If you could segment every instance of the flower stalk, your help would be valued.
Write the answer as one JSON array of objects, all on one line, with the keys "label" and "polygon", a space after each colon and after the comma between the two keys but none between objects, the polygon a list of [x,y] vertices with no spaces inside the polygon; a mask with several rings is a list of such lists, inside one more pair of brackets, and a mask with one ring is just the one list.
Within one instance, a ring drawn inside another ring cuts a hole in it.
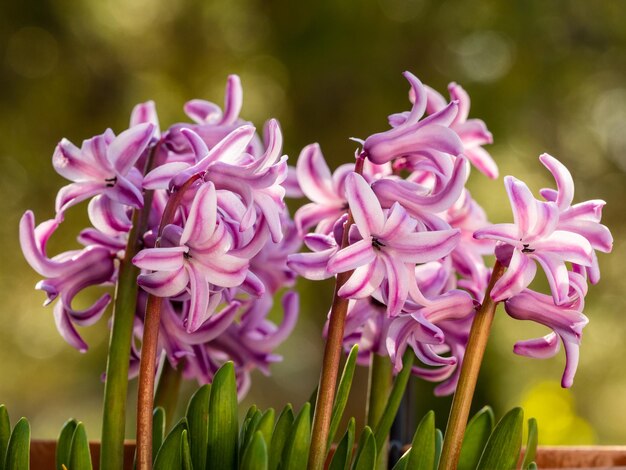
[{"label": "flower stalk", "polygon": [[457,466],[471,405],[480,369],[498,302],[491,300],[491,292],[494,285],[502,277],[506,268],[497,260],[494,266],[489,284],[487,288],[482,306],[476,314],[472,324],[466,350],[456,391],[454,395],[445,435],[439,469],[444,470],[455,470]]},{"label": "flower stalk", "polygon": [[[161,312],[162,298],[149,294],[147,302],[144,323],[140,363],[137,414],[137,470],[150,470],[152,466],[152,435],[156,362]],[[171,223],[185,193],[198,179],[202,178],[202,174],[197,173],[190,177],[170,198],[165,209],[159,227],[155,248],[160,246],[160,237],[165,226]]]},{"label": "flower stalk", "polygon": [[[328,333],[324,353],[313,422],[308,466],[308,470],[321,470],[325,463],[327,452],[327,444],[338,377],[343,343],[345,320],[348,309],[349,299],[340,297],[338,293],[341,288],[352,275],[352,271],[337,274],[332,306],[329,317]],[[352,215],[348,211],[348,218],[344,225],[342,243],[343,248],[349,246],[349,231],[354,222]],[[362,174],[365,157],[362,153],[357,157],[355,168],[356,174]]]},{"label": "flower stalk", "polygon": [[[115,470],[123,467],[127,393],[130,352],[138,289],[137,280],[139,269],[130,262],[143,246],[141,236],[146,230],[152,202],[153,191],[145,191],[143,209],[133,211],[133,222],[126,247],[124,259],[120,263],[118,281],[116,287],[111,333],[107,358],[106,375],[104,395],[100,466],[101,470]],[[150,171],[159,143],[151,151],[146,166],[146,172]]]}]

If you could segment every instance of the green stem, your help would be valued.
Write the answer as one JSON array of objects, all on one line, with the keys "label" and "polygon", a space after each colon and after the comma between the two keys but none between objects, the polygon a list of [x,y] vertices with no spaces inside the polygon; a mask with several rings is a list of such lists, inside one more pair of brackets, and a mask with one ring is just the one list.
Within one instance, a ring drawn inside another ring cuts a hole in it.
[{"label": "green stem", "polygon": [[128,390],[128,374],[133,324],[135,314],[138,288],[136,280],[140,270],[132,264],[131,260],[142,247],[141,236],[145,231],[152,199],[152,192],[146,192],[144,199],[144,209],[140,211],[134,210],[133,223],[126,248],[125,256],[120,265],[113,312],[111,333],[108,354],[104,395],[100,466],[101,470],[118,470],[123,468],[127,388]]},{"label": "green stem", "polygon": [[[370,428],[375,429],[381,419],[391,391],[393,372],[393,366],[389,358],[372,353],[369,373],[368,392],[367,423]],[[386,469],[388,466],[388,452],[380,452],[377,465],[379,469]],[[385,442],[388,443],[388,437]]]},{"label": "green stem", "polygon": [[183,362],[179,363],[177,368],[172,367],[166,359],[160,374],[155,397],[155,407],[161,407],[164,409],[167,422],[174,423],[174,417],[177,406],[182,376]]},{"label": "green stem", "polygon": [[494,266],[489,284],[487,288],[482,306],[476,314],[473,321],[462,365],[460,376],[454,396],[445,435],[439,467],[440,470],[455,470],[457,466],[472,401],[479,373],[495,313],[497,305],[491,298],[491,291],[497,280],[501,278],[506,268],[497,261]]}]

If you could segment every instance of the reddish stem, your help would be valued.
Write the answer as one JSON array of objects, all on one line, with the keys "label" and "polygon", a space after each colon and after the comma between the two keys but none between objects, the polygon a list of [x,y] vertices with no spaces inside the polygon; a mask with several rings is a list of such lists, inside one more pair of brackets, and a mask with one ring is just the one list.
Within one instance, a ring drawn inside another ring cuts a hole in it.
[{"label": "reddish stem", "polygon": [[[152,470],[152,436],[155,380],[157,361],[156,359],[160,321],[162,298],[149,294],[145,313],[139,376],[137,414],[137,470]],[[172,222],[184,194],[198,179],[202,178],[203,174],[196,174],[187,180],[176,192],[171,195],[165,208],[160,223],[155,247],[160,247],[160,239],[164,227]]]},{"label": "reddish stem", "polygon": [[[332,306],[330,313],[328,330],[323,359],[313,423],[308,470],[319,470],[323,468],[326,459],[327,449],[327,443],[332,416],[332,412],[340,365],[345,323],[349,300],[338,296],[339,290],[352,274],[352,271],[337,274]],[[354,222],[352,215],[348,211],[348,218],[344,225],[342,240],[342,249],[349,245],[349,231]],[[355,172],[362,175],[365,156],[362,154],[356,159]]]}]

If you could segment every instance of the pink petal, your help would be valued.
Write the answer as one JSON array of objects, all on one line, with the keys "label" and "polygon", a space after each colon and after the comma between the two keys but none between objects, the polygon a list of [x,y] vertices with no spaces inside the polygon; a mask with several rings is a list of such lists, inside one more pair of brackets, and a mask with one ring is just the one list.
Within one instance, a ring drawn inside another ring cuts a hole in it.
[{"label": "pink petal", "polygon": [[557,305],[561,305],[568,301],[568,295],[570,286],[567,268],[562,259],[557,255],[553,255],[545,253],[540,253],[536,252],[529,255],[538,262],[542,267],[548,280],[554,300]]},{"label": "pink petal", "polygon": [[158,139],[160,136],[160,129],[158,117],[154,101],[151,100],[144,103],[137,104],[133,109],[131,113],[130,123],[130,127],[133,127],[139,124],[146,123],[151,123],[154,127],[153,136]]},{"label": "pink petal", "polygon": [[376,254],[373,248],[370,240],[361,240],[342,249],[330,258],[327,268],[330,273],[335,274],[348,271],[371,262],[376,258]]},{"label": "pink petal", "polygon": [[438,260],[449,254],[458,244],[460,237],[460,229],[452,229],[446,230],[404,234],[395,239],[390,240],[384,239],[388,247],[394,251],[403,262],[408,263],[424,263]]},{"label": "pink petal", "polygon": [[411,218],[406,211],[400,204],[395,202],[387,214],[387,219],[384,225],[383,230],[379,236],[383,239],[390,239],[413,232],[417,225],[417,221]]},{"label": "pink petal", "polygon": [[139,208],[143,207],[143,195],[141,191],[133,182],[119,174],[117,174],[115,183],[111,187],[109,182],[105,187],[103,194],[118,202],[132,207]]},{"label": "pink petal", "polygon": [[494,301],[498,302],[516,295],[529,285],[532,281],[536,273],[536,264],[518,250],[514,250],[509,266],[502,277],[496,282],[491,292],[491,297]]},{"label": "pink petal", "polygon": [[243,259],[227,254],[209,257],[203,256],[199,256],[192,258],[191,262],[197,270],[201,271],[208,282],[220,287],[236,287],[240,285],[244,282],[249,264],[247,260]]},{"label": "pink petal", "polygon": [[187,128],[183,128],[179,131],[186,139],[190,146],[197,162],[208,156],[209,152],[208,148],[205,142],[201,139],[199,135],[191,129]]},{"label": "pink petal", "polygon": [[468,94],[461,86],[454,82],[453,82],[448,85],[448,91],[452,100],[458,101],[459,111],[458,109],[458,114],[455,120],[455,123],[465,123],[469,114],[470,107],[471,103],[470,98]]},{"label": "pink petal", "polygon": [[190,209],[188,218],[185,224],[183,232],[181,236],[180,242],[181,246],[191,241],[195,247],[201,245],[209,240],[215,231],[217,220],[217,198],[215,188],[213,183],[209,182],[201,185],[197,191]]},{"label": "pink petal", "polygon": [[511,176],[506,176],[504,179],[505,188],[509,197],[514,217],[515,224],[519,227],[521,238],[525,238],[537,222],[537,202],[528,188],[525,183]]},{"label": "pink petal", "polygon": [[321,222],[327,220],[333,223],[347,212],[340,206],[326,206],[316,203],[310,203],[302,206],[297,210],[294,216],[294,220],[298,229],[299,233],[304,233]]},{"label": "pink petal", "polygon": [[478,119],[472,119],[462,123],[454,125],[453,129],[457,132],[462,141],[466,151],[469,149],[478,147],[487,144],[491,144],[493,141],[493,137],[483,121]]},{"label": "pink petal", "polygon": [[356,268],[351,276],[341,287],[338,292],[338,295],[344,298],[359,299],[369,297],[381,284],[385,275],[385,271],[380,259],[376,259],[375,261],[366,265]]},{"label": "pink petal", "polygon": [[412,108],[405,121],[406,124],[409,125],[418,122],[424,114],[428,99],[425,87],[417,77],[410,72],[406,71],[402,74],[409,82],[411,86],[410,95],[410,99],[413,104]]},{"label": "pink petal", "polygon": [[93,166],[93,162],[88,161],[82,154],[81,150],[78,148],[67,139],[62,139],[56,147],[52,159],[53,167],[60,175],[69,180],[77,182],[82,182],[97,179],[101,176],[101,171]]},{"label": "pink petal", "polygon": [[513,353],[523,356],[533,358],[544,359],[552,357],[556,355],[560,348],[560,339],[554,332],[540,338],[522,341],[515,343]]},{"label": "pink petal", "polygon": [[390,256],[382,256],[383,263],[384,262],[388,286],[387,301],[387,314],[391,317],[398,315],[402,309],[408,296],[409,288],[409,279],[407,275],[407,267],[404,260],[394,258]]},{"label": "pink petal", "polygon": [[137,283],[147,292],[158,297],[172,297],[177,295],[184,291],[190,281],[186,270],[182,267],[172,271],[158,271],[148,274],[140,274],[137,279]]},{"label": "pink petal", "polygon": [[298,274],[307,279],[312,280],[319,280],[328,279],[334,275],[327,270],[328,261],[335,250],[333,249],[324,251],[311,253],[298,253],[289,255],[287,263],[287,266]]},{"label": "pink petal", "polygon": [[144,177],[142,185],[144,189],[148,189],[152,190],[159,189],[168,189],[171,179],[184,170],[190,167],[189,163],[181,162],[171,162],[159,166],[150,172]]},{"label": "pink petal", "polygon": [[464,154],[471,163],[481,172],[491,179],[496,179],[499,175],[499,171],[497,165],[489,153],[481,147],[472,147],[474,148],[465,149]]},{"label": "pink petal", "polygon": [[587,239],[581,235],[572,232],[560,230],[556,230],[549,236],[532,243],[531,248],[535,249],[535,253],[548,253],[553,254],[563,260],[587,266],[591,265],[592,261],[593,248]]},{"label": "pink petal", "polygon": [[357,227],[364,238],[374,235],[381,234],[385,220],[383,212],[379,202],[369,184],[360,175],[353,173],[347,177],[346,184],[346,194],[352,216]]},{"label": "pink petal", "polygon": [[237,75],[230,75],[227,80],[225,96],[224,113],[220,125],[228,125],[235,124],[238,118],[242,106],[243,96],[242,88],[240,80]]},{"label": "pink petal", "polygon": [[132,260],[133,264],[142,269],[160,271],[172,271],[180,269],[183,266],[184,258],[183,254],[188,252],[188,247],[184,246],[171,247],[149,248],[141,250]]},{"label": "pink petal", "polygon": [[155,126],[150,123],[143,123],[126,130],[117,136],[108,148],[107,155],[109,160],[120,174],[125,175],[136,162],[143,153],[153,136]]},{"label": "pink petal", "polygon": [[515,224],[505,223],[494,224],[478,230],[474,232],[473,237],[479,240],[486,239],[490,239],[499,241],[516,246],[520,244],[520,237],[518,228]]},{"label": "pink petal", "polygon": [[569,208],[573,200],[574,194],[574,183],[571,174],[565,166],[555,158],[544,152],[539,158],[543,164],[552,174],[556,181],[558,194],[555,202],[561,211]]},{"label": "pink petal", "polygon": [[203,124],[215,122],[222,114],[222,113],[218,105],[204,100],[194,99],[185,103],[184,108],[185,114],[198,124]]},{"label": "pink petal", "polygon": [[209,318],[210,314],[208,310],[210,294],[209,286],[202,272],[196,269],[193,263],[187,263],[186,267],[188,274],[191,300],[187,317],[187,323],[186,328],[188,333],[194,332]]},{"label": "pink petal", "polygon": [[333,187],[332,175],[325,161],[318,143],[307,145],[302,151],[297,159],[296,172],[299,185],[306,197],[312,201],[326,205],[336,206],[340,197],[335,191]]},{"label": "pink petal", "polygon": [[57,194],[55,204],[55,209],[58,214],[65,212],[69,208],[85,200],[102,193],[107,189],[105,181],[100,182],[90,182],[72,183],[61,188]]}]

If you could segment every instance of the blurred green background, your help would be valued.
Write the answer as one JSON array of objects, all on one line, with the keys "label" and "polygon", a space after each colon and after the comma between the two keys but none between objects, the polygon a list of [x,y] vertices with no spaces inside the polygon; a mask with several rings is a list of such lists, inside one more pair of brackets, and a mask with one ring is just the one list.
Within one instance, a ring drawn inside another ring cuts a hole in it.
[{"label": "blurred green background", "polygon": [[[38,278],[21,257],[17,235],[18,217],[32,207],[39,221],[52,216],[54,194],[64,182],[51,168],[51,153],[61,136],[77,142],[111,127],[118,132],[126,126],[133,104],[154,98],[163,127],[183,119],[182,104],[195,96],[221,103],[226,75],[240,74],[245,92],[243,116],[260,125],[269,117],[279,118],[285,134],[285,152],[295,160],[302,146],[318,140],[333,167],[352,158],[355,145],[347,137],[363,137],[386,128],[387,114],[408,109],[407,85],[400,73],[408,69],[441,92],[453,80],[463,84],[473,99],[471,116],[484,118],[496,139],[490,149],[503,175],[514,174],[536,189],[553,183],[536,158],[546,150],[570,167],[577,185],[577,201],[596,197],[608,201],[603,221],[612,228],[616,242],[613,255],[600,257],[604,281],[590,292],[586,312],[592,322],[585,330],[579,371],[573,389],[563,391],[559,385],[564,356],[541,362],[512,355],[512,343],[542,331],[498,313],[474,406],[491,403],[500,415],[508,406],[521,405],[538,419],[543,444],[626,444],[626,383],[624,325],[625,247],[623,243],[626,155],[626,5],[619,1],[488,1],[474,2],[407,0],[289,2],[277,1],[89,0],[0,2],[0,201],[5,219],[0,225],[0,401],[7,404],[14,419],[23,414],[31,418],[35,437],[54,437],[64,420],[71,416],[85,421],[92,439],[99,434],[102,382],[108,333],[106,319],[83,332],[92,348],[83,356],[66,345],[56,333],[50,308],[42,309],[43,294],[32,289]],[[331,286],[301,281],[303,307],[296,333],[280,349],[286,360],[274,366],[272,378],[256,374],[253,390],[245,402],[278,407],[288,400],[299,406],[309,396],[317,380],[320,362],[320,331],[329,303]],[[491,181],[474,171],[469,186],[495,222],[511,220],[501,180]],[[74,236],[86,220],[84,206],[73,211],[49,249],[52,254],[76,247]],[[444,426],[450,400],[431,397],[432,385],[418,384],[420,414],[435,407],[439,426]],[[360,416],[365,390],[365,372],[360,370],[351,412]],[[135,388],[131,384],[129,404],[133,407]],[[131,418],[128,435],[134,432]]]}]

